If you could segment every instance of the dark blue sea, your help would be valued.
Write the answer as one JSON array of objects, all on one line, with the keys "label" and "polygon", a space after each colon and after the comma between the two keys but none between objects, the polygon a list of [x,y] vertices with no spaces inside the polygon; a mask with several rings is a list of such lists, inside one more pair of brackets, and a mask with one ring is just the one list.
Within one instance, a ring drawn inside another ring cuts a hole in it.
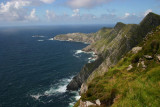
[{"label": "dark blue sea", "polygon": [[91,54],[84,53],[79,50],[87,46],[87,44],[73,42],[57,41],[50,39],[59,34],[71,33],[76,32],[89,33],[98,31],[104,25],[84,26],[71,26],[67,25],[65,26],[39,26],[29,27],[31,26],[25,27],[0,27],[0,107],[67,107],[71,107],[74,103],[79,97],[77,92],[70,92],[66,91],[66,85],[70,82],[72,77],[80,71],[84,64],[88,63],[88,58],[91,57]]}]

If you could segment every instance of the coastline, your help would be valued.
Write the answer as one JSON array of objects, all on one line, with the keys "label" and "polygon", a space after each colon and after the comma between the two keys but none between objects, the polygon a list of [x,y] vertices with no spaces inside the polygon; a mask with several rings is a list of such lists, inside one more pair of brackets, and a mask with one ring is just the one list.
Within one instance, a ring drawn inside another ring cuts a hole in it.
[{"label": "coastline", "polygon": [[[83,67],[84,69],[86,65],[89,64],[93,63],[97,60],[99,59],[99,55],[95,52],[97,51],[90,50],[90,51],[84,49],[90,45],[90,43],[88,43],[80,41],[75,41],[65,40],[61,40],[53,38],[53,40],[60,41],[74,42],[87,44],[89,45],[84,48],[80,50],[78,50],[74,53],[77,54],[86,53],[87,54],[91,54],[91,57],[88,58],[88,63],[85,64],[78,74],[81,72],[84,72]],[[81,94],[81,88],[79,88],[78,92],[77,89],[71,91],[72,92],[77,92],[78,94],[75,102],[71,102],[70,105],[71,106],[75,104],[81,97],[80,92]],[[74,81],[74,77],[75,79],[77,75],[75,75],[67,86],[66,85],[66,90],[70,91],[71,90],[69,89],[68,88],[69,84],[73,82],[71,81]],[[82,83],[83,85],[84,80]]]},{"label": "coastline", "polygon": [[54,36],[53,40],[60,41],[64,42],[62,41],[72,42],[81,43],[89,45],[87,46],[86,47],[80,50],[77,50],[77,52],[75,54],[83,53],[92,54],[92,57],[87,58],[90,60],[89,62],[91,62],[89,63],[93,62],[98,59],[98,55],[99,56],[97,52],[93,50],[89,50],[89,51],[85,49],[86,48],[90,45],[92,44],[90,43],[89,43],[81,41],[74,41],[68,40],[64,40],[56,39]]}]

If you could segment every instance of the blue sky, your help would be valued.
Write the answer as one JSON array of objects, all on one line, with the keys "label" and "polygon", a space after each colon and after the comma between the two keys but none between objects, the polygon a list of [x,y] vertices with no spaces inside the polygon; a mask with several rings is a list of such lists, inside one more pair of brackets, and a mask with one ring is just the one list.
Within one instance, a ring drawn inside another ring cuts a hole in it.
[{"label": "blue sky", "polygon": [[55,25],[76,24],[115,24],[116,22],[133,23],[139,23],[149,12],[153,12],[159,14],[160,14],[160,0],[1,0],[0,3],[0,24],[1,26],[24,25]]}]

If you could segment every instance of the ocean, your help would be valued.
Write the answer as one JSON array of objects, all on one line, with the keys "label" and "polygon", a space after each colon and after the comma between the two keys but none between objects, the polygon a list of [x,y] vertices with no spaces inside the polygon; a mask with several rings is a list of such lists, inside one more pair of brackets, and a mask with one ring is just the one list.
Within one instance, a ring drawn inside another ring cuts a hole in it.
[{"label": "ocean", "polygon": [[63,34],[76,32],[89,33],[97,31],[105,25],[96,25],[92,26],[90,25],[86,25],[80,26],[68,25],[64,26],[60,26],[35,26],[29,27],[31,26],[23,27],[0,27],[0,107],[72,107],[75,101],[79,99],[78,92],[74,91],[66,91],[66,86],[76,74],[80,71],[84,64],[88,63],[90,58],[93,55],[89,53],[84,53],[80,50],[87,46],[86,44],[74,42],[56,41],[51,38],[59,34]]}]

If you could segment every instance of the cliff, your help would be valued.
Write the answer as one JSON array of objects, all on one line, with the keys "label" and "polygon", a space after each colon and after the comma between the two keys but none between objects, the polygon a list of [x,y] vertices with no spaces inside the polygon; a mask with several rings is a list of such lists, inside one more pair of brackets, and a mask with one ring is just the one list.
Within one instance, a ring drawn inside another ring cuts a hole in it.
[{"label": "cliff", "polygon": [[[102,57],[103,60],[102,61],[98,63],[98,67],[96,67],[93,69],[89,70],[89,72],[85,70],[85,69],[89,68],[85,65],[82,69],[79,74],[77,74],[67,87],[68,90],[77,90],[82,84],[81,91],[81,93],[85,92],[87,90],[86,88],[87,86],[85,84],[89,83],[94,78],[97,76],[102,75],[109,70],[107,69],[115,65],[123,56],[135,46],[139,43],[141,42],[148,32],[149,32],[154,28],[159,25],[160,25],[160,16],[153,13],[151,13],[147,15],[139,25],[133,24],[128,24],[128,25],[121,23],[117,23],[113,29],[107,30],[107,32],[100,32],[104,35],[100,39],[83,49],[85,51],[93,51],[95,52]],[[94,65],[95,62],[91,63]],[[83,86],[82,83],[84,83]],[[85,88],[82,87],[84,86]]]},{"label": "cliff", "polygon": [[153,107],[158,107],[160,104],[160,90],[159,92],[160,87],[159,82],[160,84],[160,26],[154,28],[151,32],[148,32],[141,42],[124,56],[116,65],[109,68],[108,67],[108,72],[107,72],[102,76],[98,76],[91,81],[86,85],[88,85],[87,89],[85,93],[81,93],[81,99],[75,105],[75,107],[79,106],[84,107],[82,106],[88,107],[87,105],[99,107],[111,107],[109,106],[116,107],[132,107],[130,106],[139,107],[144,107],[148,106]]},{"label": "cliff", "polygon": [[69,34],[63,35],[59,35],[53,38],[56,40],[63,40],[81,42],[86,42],[91,44],[82,50],[87,51],[93,51],[99,55],[97,56],[101,56],[95,61],[90,64],[86,64],[77,75],[72,80],[67,87],[67,90],[77,90],[81,87],[81,93],[85,93],[88,89],[88,85],[86,85],[92,81],[92,80],[98,76],[104,75],[104,73],[108,71],[108,69],[118,63],[119,60],[136,45],[141,42],[148,32],[149,32],[154,28],[159,25],[160,25],[160,16],[153,13],[149,13],[142,21],[139,25],[133,24],[127,24],[127,25],[120,22],[117,23],[113,29],[102,28],[102,29],[95,33],[88,34],[76,33]]}]

